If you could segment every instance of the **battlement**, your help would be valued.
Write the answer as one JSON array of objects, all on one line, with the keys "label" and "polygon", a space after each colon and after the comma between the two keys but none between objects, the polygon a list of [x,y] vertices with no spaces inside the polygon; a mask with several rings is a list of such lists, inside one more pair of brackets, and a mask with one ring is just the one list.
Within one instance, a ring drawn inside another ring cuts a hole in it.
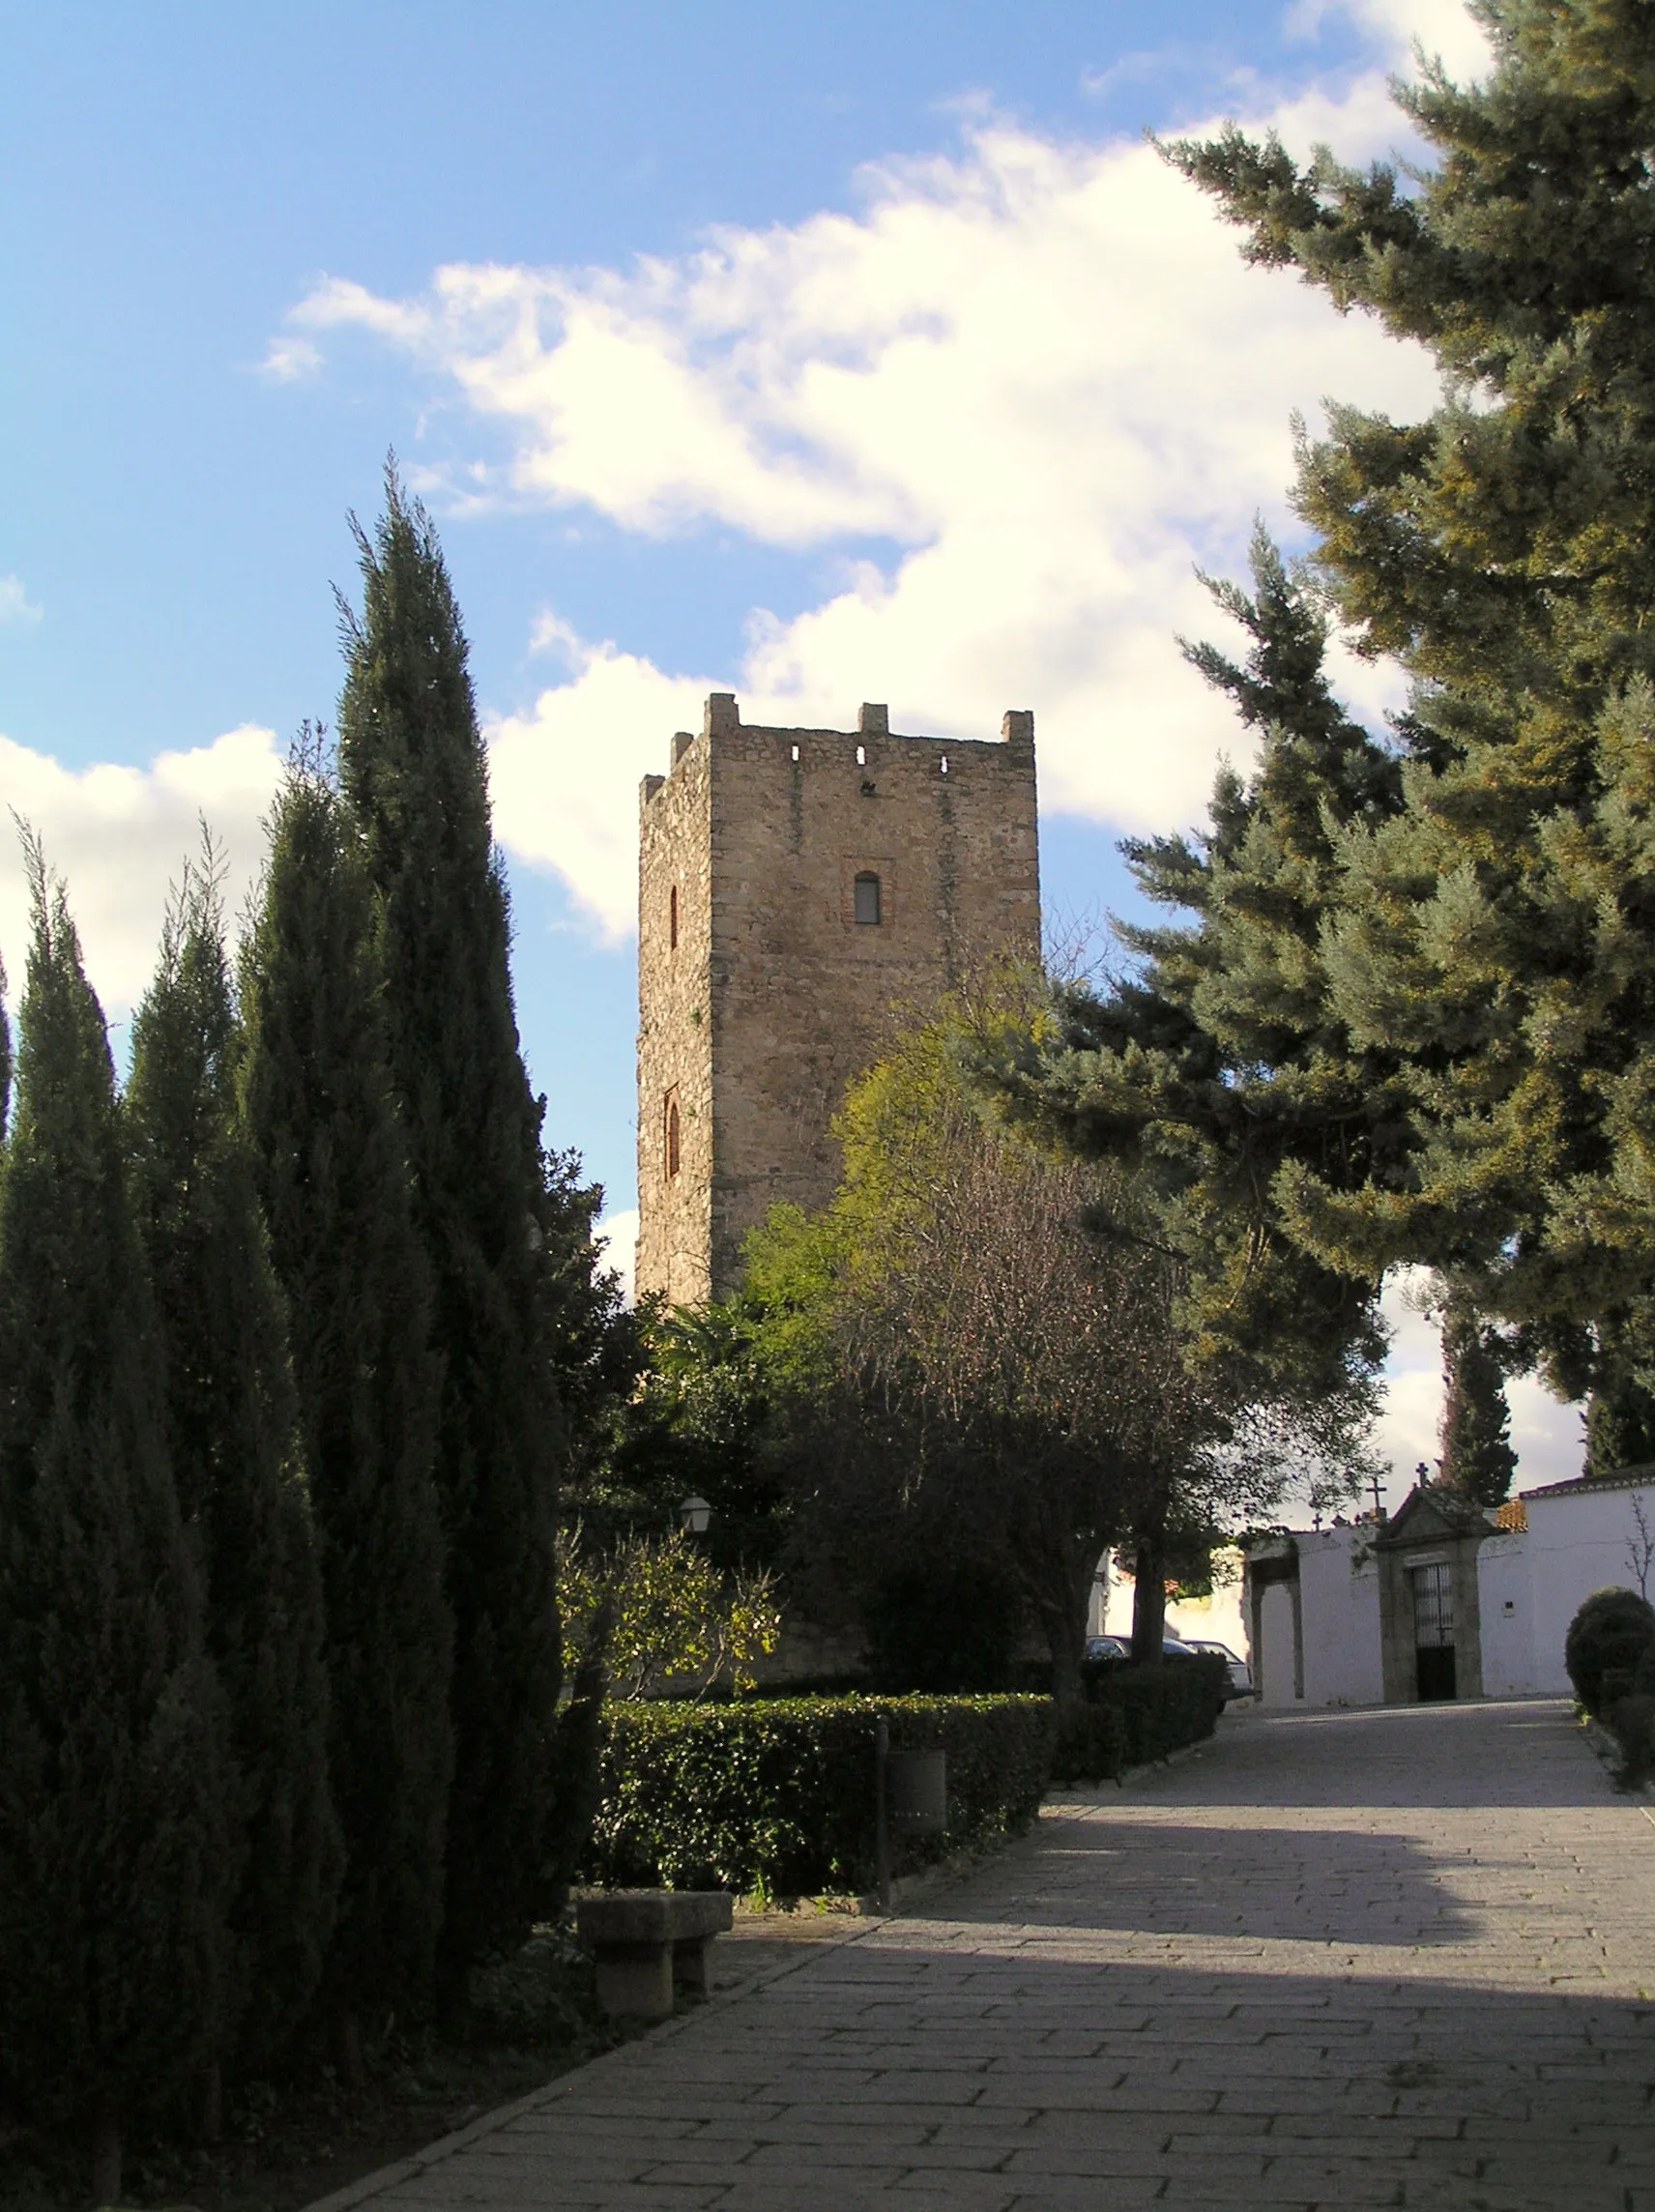
[{"label": "battlement", "polygon": [[933,773],[953,774],[975,754],[1026,753],[1031,760],[1034,741],[1032,712],[1006,711],[999,740],[963,739],[891,732],[886,705],[862,703],[855,731],[743,724],[735,694],[714,692],[706,700],[702,732],[676,732],[672,739],[668,774],[646,774],[640,787],[640,808],[649,806],[700,738],[711,746],[760,760],[771,754],[791,767],[841,766],[854,757],[854,766],[879,770],[887,757],[870,752],[870,746],[927,747]]},{"label": "battlement", "polygon": [[999,741],[893,734],[885,705],[863,704],[853,731],[744,725],[734,694],[711,695],[699,732],[673,735],[667,774],[644,777],[640,798],[639,1286],[685,1302],[726,1294],[739,1280],[740,1238],[779,1200],[816,1208],[832,1194],[839,1161],[828,1130],[848,1084],[876,1058],[894,1022],[929,1005],[979,964],[1008,955],[1038,958],[1039,919],[1033,714],[1007,713]]}]

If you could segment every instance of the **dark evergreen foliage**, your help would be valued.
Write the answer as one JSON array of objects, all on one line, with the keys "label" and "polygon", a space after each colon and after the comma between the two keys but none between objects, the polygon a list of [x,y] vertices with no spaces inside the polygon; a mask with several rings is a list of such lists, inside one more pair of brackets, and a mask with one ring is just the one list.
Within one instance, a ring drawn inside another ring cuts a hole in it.
[{"label": "dark evergreen foliage", "polygon": [[311,760],[293,767],[276,803],[263,903],[243,955],[242,991],[247,1042],[241,1092],[277,1276],[286,1296],[300,1416],[323,1579],[332,1705],[329,1763],[348,1859],[325,1987],[341,2016],[421,2012],[430,2004],[441,1918],[446,1806],[453,1761],[448,1707],[453,1632],[443,1586],[443,1547],[432,1468],[437,1371],[428,1341],[428,1288],[385,1050],[383,998],[366,868],[337,795]]},{"label": "dark evergreen foliage", "polygon": [[1633,1687],[1638,1670],[1655,1644],[1655,1611],[1641,1595],[1626,1587],[1609,1587],[1593,1593],[1584,1600],[1571,1622],[1565,1641],[1565,1666],[1580,1702],[1594,1717]]},{"label": "dark evergreen foliage", "polygon": [[1327,438],[1302,448],[1297,505],[1318,535],[1315,570],[1361,652],[1396,655],[1413,678],[1399,810],[1347,827],[1338,848],[1347,891],[1322,933],[1330,1004],[1359,1053],[1397,1053],[1409,1096],[1410,1141],[1403,1157],[1346,1183],[1307,1153],[1280,1189],[1281,1210],[1302,1247],[1362,1273],[1398,1260],[1428,1262],[1467,1284],[1480,1309],[1513,1323],[1571,1395],[1628,1356],[1645,1385],[1655,1267],[1655,1184],[1647,1137],[1655,1077],[1655,14],[1640,0],[1488,0],[1495,65],[1485,82],[1461,90],[1433,69],[1399,98],[1437,159],[1415,183],[1383,164],[1357,173],[1321,153],[1302,171],[1275,141],[1254,145],[1236,131],[1170,152],[1247,232],[1250,257],[1286,267],[1431,350],[1445,374],[1443,404],[1418,424],[1336,408]]},{"label": "dark evergreen foliage", "polygon": [[132,1068],[125,1103],[134,1207],[154,1290],[171,1463],[182,1514],[196,1534],[205,1578],[208,1644],[227,1701],[244,1857],[232,1905],[234,2012],[225,2042],[247,2067],[268,2064],[301,2021],[316,1990],[331,1931],[343,1858],[327,1778],[328,1700],[322,1598],[289,1359],[285,1310],[272,1267],[249,1148],[238,1118],[235,1085],[239,1042],[212,851],[190,870],[167,916],[159,973],[134,1020]]},{"label": "dark evergreen foliage", "polygon": [[490,835],[486,769],[457,610],[431,521],[388,471],[386,511],[372,539],[359,530],[364,600],[360,622],[347,614],[348,669],[339,713],[343,791],[362,833],[376,895],[389,1016],[391,1066],[403,1116],[419,1229],[432,1279],[432,1341],[443,1367],[437,1451],[455,1633],[452,1703],[455,1767],[450,1816],[444,1985],[452,1999],[474,1961],[526,1931],[551,1810],[555,1726],[562,1669],[555,1567],[558,1482],[570,1444],[555,1374],[554,1310],[592,1264],[588,1217],[547,1179],[539,1140],[541,1106],[531,1094],[518,1046],[508,966],[509,925],[506,886]]},{"label": "dark evergreen foliage", "polygon": [[10,1026],[3,1003],[7,986],[5,964],[0,960],[0,1143],[4,1142],[8,1124],[13,1072],[13,1055]]},{"label": "dark evergreen foliage", "polygon": [[1188,1267],[1187,1318],[1197,1346],[1272,1390],[1344,1396],[1381,1353],[1377,1274],[1332,1266],[1292,1237],[1278,1199],[1285,1171],[1308,1158],[1334,1188],[1359,1185],[1407,1151],[1407,1100],[1395,1055],[1380,1039],[1357,1049],[1328,992],[1322,940],[1344,890],[1338,842],[1350,825],[1388,818],[1400,804],[1398,768],[1390,753],[1339,710],[1322,668],[1327,626],[1261,529],[1253,543],[1254,595],[1212,587],[1253,641],[1242,664],[1205,645],[1185,649],[1208,681],[1231,695],[1260,749],[1252,775],[1222,770],[1203,834],[1127,841],[1122,848],[1147,897],[1185,917],[1154,928],[1117,926],[1135,961],[1104,997],[1076,987],[1060,994],[1058,1026],[1040,1050],[998,1070],[1023,1105],[1083,1153],[1125,1160],[1159,1196],[1160,1233]]},{"label": "dark evergreen foliage", "polygon": [[1630,1468],[1655,1465],[1655,1395],[1637,1376],[1630,1363],[1601,1364],[1587,1406],[1585,1473],[1605,1476]]},{"label": "dark evergreen foliage", "polygon": [[1459,1301],[1450,1298],[1442,1324],[1444,1395],[1439,1433],[1439,1484],[1477,1506],[1492,1508],[1507,1499],[1518,1457],[1509,1441],[1509,1417],[1497,1334]]},{"label": "dark evergreen foliage", "polygon": [[21,1014],[17,1103],[0,1188],[0,2081],[8,2103],[37,2120],[80,2120],[93,2130],[95,2184],[103,2201],[119,2191],[122,2117],[188,2088],[217,2049],[226,1961],[225,1907],[232,1865],[231,1798],[221,1696],[203,1641],[199,1586],[165,1456],[148,1291],[131,1215],[107,1039],[61,887],[50,885],[32,848],[34,930]]}]

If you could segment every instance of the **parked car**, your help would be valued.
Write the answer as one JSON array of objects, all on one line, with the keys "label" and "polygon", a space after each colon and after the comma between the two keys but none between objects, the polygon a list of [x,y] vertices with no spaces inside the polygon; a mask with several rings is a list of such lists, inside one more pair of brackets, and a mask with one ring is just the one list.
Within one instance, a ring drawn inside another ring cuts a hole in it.
[{"label": "parked car", "polygon": [[[1127,1662],[1130,1656],[1130,1640],[1106,1634],[1088,1638],[1085,1652],[1086,1660],[1096,1663]],[[1188,1658],[1195,1655],[1196,1647],[1188,1642],[1168,1635],[1163,1638],[1163,1657],[1167,1659]]]},{"label": "parked car", "polygon": [[1251,1697],[1254,1693],[1254,1685],[1248,1663],[1220,1642],[1206,1639],[1189,1640],[1190,1648],[1199,1653],[1220,1657],[1227,1663],[1231,1685],[1227,1693],[1227,1700],[1241,1697]]},{"label": "parked car", "polygon": [[1087,1661],[1097,1663],[1122,1663],[1130,1657],[1129,1644],[1122,1639],[1108,1635],[1099,1635],[1087,1638],[1084,1656]]}]

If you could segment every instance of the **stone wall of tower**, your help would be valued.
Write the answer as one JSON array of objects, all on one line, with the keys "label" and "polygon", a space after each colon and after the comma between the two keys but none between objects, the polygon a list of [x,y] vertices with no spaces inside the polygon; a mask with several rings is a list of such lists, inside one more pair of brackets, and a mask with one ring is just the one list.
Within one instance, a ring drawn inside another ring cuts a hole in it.
[{"label": "stone wall of tower", "polygon": [[[700,1303],[711,1295],[711,1198],[713,1158],[711,986],[711,778],[709,746],[681,732],[674,740],[671,774],[645,777],[641,792],[639,942],[638,1130],[639,1232],[636,1260],[637,1289],[661,1291],[673,1303]],[[677,1174],[668,1173],[668,1118],[678,1106],[679,1154]],[[676,891],[677,944],[672,942]]]},{"label": "stone wall of tower", "polygon": [[[831,1196],[840,1164],[828,1128],[850,1081],[872,1062],[895,1022],[924,1015],[946,987],[998,956],[1038,957],[1039,907],[1032,715],[1008,714],[1001,742],[890,735],[883,708],[863,708],[857,733],[742,726],[733,697],[713,695],[700,737],[676,740],[672,773],[644,783],[640,867],[639,1290],[661,1289],[674,1300],[724,1295],[738,1282],[741,1237],[778,1200],[815,1208]],[[879,921],[857,920],[857,877],[878,877]],[[682,1137],[678,1172],[669,1174],[663,1128],[675,1095]],[[671,888],[679,887],[679,945],[670,946]]]}]

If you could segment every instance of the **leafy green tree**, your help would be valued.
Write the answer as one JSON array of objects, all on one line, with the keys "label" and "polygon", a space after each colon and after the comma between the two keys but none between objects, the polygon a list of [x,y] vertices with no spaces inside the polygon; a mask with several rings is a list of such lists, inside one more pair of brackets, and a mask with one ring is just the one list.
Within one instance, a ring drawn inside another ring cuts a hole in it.
[{"label": "leafy green tree", "polygon": [[199,868],[189,867],[165,920],[159,972],[135,1017],[126,1118],[135,1212],[153,1284],[171,1465],[182,1514],[197,1534],[205,1573],[207,1640],[228,1704],[244,1859],[231,1906],[237,2017],[225,2028],[246,2066],[267,2065],[301,2021],[316,1991],[331,1932],[343,1858],[328,1783],[323,1607],[289,1357],[286,1314],[271,1263],[251,1155],[235,1099],[239,1035],[226,956],[216,861],[210,847]]},{"label": "leafy green tree", "polygon": [[217,2048],[226,1971],[225,1908],[235,1851],[222,1699],[204,1644],[198,1581],[167,1463],[148,1287],[130,1206],[110,1053],[62,887],[48,882],[38,845],[29,847],[34,925],[21,1015],[16,1110],[0,1184],[0,2079],[11,2106],[40,2122],[78,2119],[91,2128],[95,2201],[119,2199],[123,2123],[197,2082]]},{"label": "leafy green tree", "polygon": [[1316,534],[1315,572],[1359,652],[1397,656],[1413,681],[1402,740],[1402,805],[1378,820],[1350,819],[1337,842],[1346,890],[1320,931],[1330,1004],[1356,1053],[1395,1052],[1408,1094],[1408,1143],[1350,1183],[1309,1155],[1286,1162],[1273,1186],[1276,1210],[1302,1250],[1362,1276],[1399,1260],[1428,1262],[1466,1285],[1480,1310],[1516,1324],[1569,1395],[1585,1387],[1608,1348],[1649,1345],[1655,1218],[1648,1107],[1655,1094],[1655,211],[1647,157],[1655,132],[1655,16],[1636,0],[1492,0],[1479,10],[1495,48],[1487,80],[1462,89],[1434,68],[1397,97],[1437,158],[1418,178],[1341,167],[1325,150],[1301,170],[1275,141],[1256,145],[1236,131],[1169,151],[1246,231],[1250,258],[1285,267],[1430,351],[1443,373],[1443,402],[1419,423],[1336,407],[1327,438],[1301,446],[1297,507]]},{"label": "leafy green tree", "polygon": [[625,1698],[636,1699],[662,1676],[684,1677],[703,1695],[722,1680],[740,1693],[756,1687],[753,1663],[775,1649],[780,1619],[770,1580],[766,1572],[721,1576],[699,1540],[678,1528],[661,1536],[631,1536],[603,1553],[584,1542],[581,1530],[570,1531],[560,1561],[560,1597],[567,1644],[565,1661],[573,1674],[599,1615],[611,1684]]},{"label": "leafy green tree", "polygon": [[1509,1417],[1497,1334],[1460,1301],[1450,1297],[1442,1319],[1444,1394],[1439,1432],[1439,1478],[1441,1485],[1479,1506],[1492,1509],[1507,1499],[1518,1457],[1509,1441]]},{"label": "leafy green tree", "polygon": [[433,1469],[437,1367],[428,1340],[429,1293],[387,1056],[371,887],[352,823],[311,751],[295,760],[276,803],[263,900],[242,956],[241,988],[247,1041],[240,1090],[276,1275],[285,1295],[300,1421],[322,1574],[331,1692],[330,1770],[348,1860],[325,1981],[348,2069],[360,2072],[360,2023],[429,2008],[442,1912],[446,1810],[452,1763],[449,1697],[453,1629],[443,1584],[443,1544]]},{"label": "leafy green tree", "polygon": [[[838,1549],[853,1584],[900,1585],[892,1570],[927,1560],[940,1572],[996,1569],[1047,1638],[1059,1696],[1077,1697],[1088,1605],[1098,1557],[1128,1541],[1152,1564],[1186,1528],[1255,1510],[1281,1494],[1300,1462],[1352,1445],[1322,1402],[1325,1434],[1315,1438],[1289,1408],[1238,1396],[1216,1364],[1193,1356],[1179,1323],[1179,1261],[1155,1233],[1155,1216],[1126,1175],[1060,1156],[985,1117],[958,1069],[963,1012],[948,1008],[853,1086],[836,1126],[846,1165],[835,1201],[816,1218],[778,1208],[746,1244],[748,1295],[792,1286],[783,1313],[795,1368],[828,1412],[800,1522],[805,1545]],[[978,1036],[1027,1017],[993,1007],[973,1016]],[[1367,1403],[1361,1390],[1340,1410],[1358,1431]],[[1147,1655],[1159,1656],[1159,1627],[1146,1615]]]},{"label": "leafy green tree", "polygon": [[451,1703],[455,1761],[450,1805],[442,1981],[451,2002],[478,1958],[526,1931],[550,1811],[562,1661],[556,1599],[557,1489],[571,1444],[558,1386],[556,1316],[576,1275],[595,1272],[588,1222],[548,1189],[539,1135],[543,1103],[531,1094],[519,1049],[510,982],[508,896],[491,837],[486,770],[460,620],[431,520],[387,469],[386,509],[373,539],[358,528],[364,602],[360,620],[345,609],[348,663],[338,720],[344,796],[362,833],[377,902],[392,1074],[414,1182],[417,1224],[432,1281],[432,1343],[442,1367],[437,1453],[455,1634]]}]

